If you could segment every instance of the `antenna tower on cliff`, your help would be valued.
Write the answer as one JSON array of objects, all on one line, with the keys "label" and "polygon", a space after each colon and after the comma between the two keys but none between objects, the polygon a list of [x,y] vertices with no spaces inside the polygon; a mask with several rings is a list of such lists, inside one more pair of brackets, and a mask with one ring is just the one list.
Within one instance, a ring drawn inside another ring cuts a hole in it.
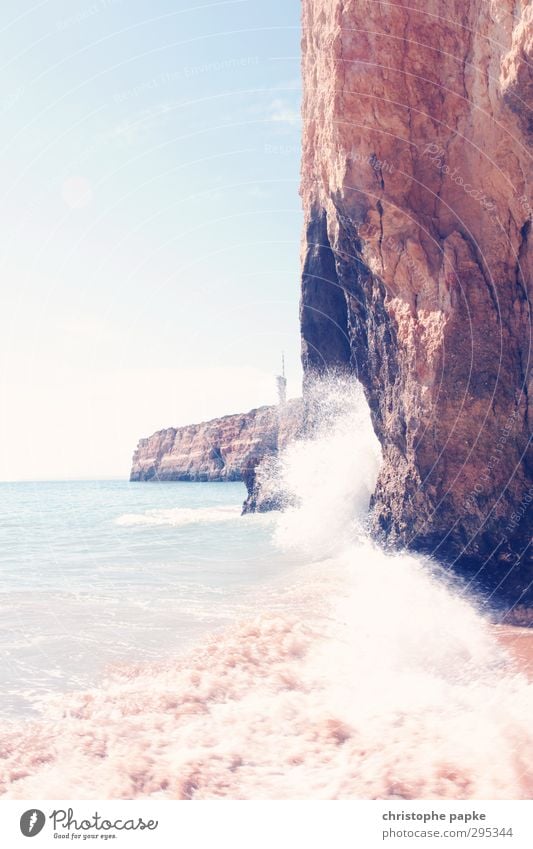
[{"label": "antenna tower on cliff", "polygon": [[282,373],[276,377],[278,392],[279,405],[282,406],[286,403],[287,381],[285,375],[285,367],[284,352],[282,352]]}]

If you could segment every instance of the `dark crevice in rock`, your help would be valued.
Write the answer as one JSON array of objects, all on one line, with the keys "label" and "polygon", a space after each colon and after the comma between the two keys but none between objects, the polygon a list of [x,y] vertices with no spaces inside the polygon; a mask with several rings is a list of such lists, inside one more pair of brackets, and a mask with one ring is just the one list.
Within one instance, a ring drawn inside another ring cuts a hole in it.
[{"label": "dark crevice in rock", "polygon": [[303,345],[302,355],[305,372],[322,374],[326,371],[344,369],[350,364],[350,342],[348,334],[346,297],[337,275],[335,258],[329,240],[327,230],[327,216],[324,209],[314,211],[307,229],[307,247],[303,265],[300,316]]}]

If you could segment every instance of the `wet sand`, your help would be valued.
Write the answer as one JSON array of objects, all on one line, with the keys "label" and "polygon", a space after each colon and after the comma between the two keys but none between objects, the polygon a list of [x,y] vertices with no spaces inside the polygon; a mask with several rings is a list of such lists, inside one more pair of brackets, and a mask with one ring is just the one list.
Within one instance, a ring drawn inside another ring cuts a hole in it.
[{"label": "wet sand", "polygon": [[505,647],[517,660],[520,667],[527,675],[533,681],[533,629],[513,626],[501,625],[495,627],[495,632],[498,639]]}]

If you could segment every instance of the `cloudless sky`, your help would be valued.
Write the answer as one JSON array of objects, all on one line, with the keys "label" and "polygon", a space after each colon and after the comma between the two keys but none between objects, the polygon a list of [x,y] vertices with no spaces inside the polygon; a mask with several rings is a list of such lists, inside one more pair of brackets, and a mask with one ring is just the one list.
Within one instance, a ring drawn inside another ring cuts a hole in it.
[{"label": "cloudless sky", "polygon": [[300,133],[299,0],[198,0],[3,0],[0,18],[1,315],[0,359],[0,480],[127,476],[136,440],[160,428],[184,424],[273,402],[281,350],[285,350],[290,395],[300,394],[298,309],[301,208],[298,194]]}]

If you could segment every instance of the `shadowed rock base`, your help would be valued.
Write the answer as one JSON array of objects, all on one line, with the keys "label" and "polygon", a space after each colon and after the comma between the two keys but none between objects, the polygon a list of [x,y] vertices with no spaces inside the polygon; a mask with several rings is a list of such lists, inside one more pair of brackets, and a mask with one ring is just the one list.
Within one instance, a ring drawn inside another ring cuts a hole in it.
[{"label": "shadowed rock base", "polygon": [[384,460],[372,503],[373,530],[388,544],[433,554],[514,617],[533,607],[533,572],[531,510],[533,499],[531,323],[531,115],[533,106],[531,76],[531,5],[516,18],[512,2],[476,4],[453,0],[387,5],[351,0],[303,0],[303,125],[302,194],[305,217],[301,314],[304,368],[308,376],[337,369],[352,371],[363,384]]}]

